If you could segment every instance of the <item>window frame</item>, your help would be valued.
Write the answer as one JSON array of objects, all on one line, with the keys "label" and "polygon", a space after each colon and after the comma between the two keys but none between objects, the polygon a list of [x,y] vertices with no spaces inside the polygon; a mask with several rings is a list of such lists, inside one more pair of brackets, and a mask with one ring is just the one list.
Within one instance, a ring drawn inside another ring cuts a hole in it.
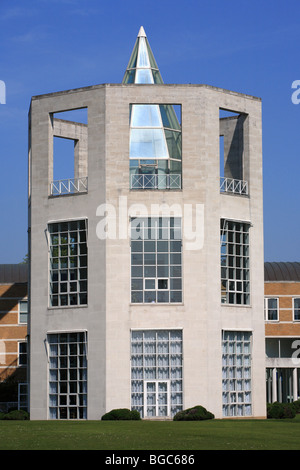
[{"label": "window frame", "polygon": [[[270,322],[278,322],[279,320],[279,298],[277,297],[266,296],[264,300],[264,305],[265,321]],[[269,300],[276,300],[276,304],[277,318],[275,319],[269,318],[269,311],[272,310],[276,310],[273,308],[269,308],[268,304]]]},{"label": "window frame", "polygon": [[[300,322],[300,296],[298,297],[293,297],[293,321],[296,322]],[[295,300],[298,300],[299,302],[299,307],[295,308]],[[295,311],[298,310],[298,314],[299,318],[295,318]]]},{"label": "window frame", "polygon": [[[25,367],[27,366],[28,356],[28,345],[27,341],[18,341],[18,366],[21,367]],[[21,347],[23,346],[25,347],[25,351],[21,351]],[[20,360],[20,358],[24,358],[24,362],[23,364],[23,360]]]},{"label": "window frame", "polygon": [[[80,308],[88,306],[88,218],[75,218],[73,219],[67,219],[48,222],[47,227],[48,252],[49,252],[48,260],[49,264],[48,271],[48,284],[49,288],[48,297],[48,308],[51,309]],[[51,235],[57,233],[60,239],[60,234],[67,233],[68,243],[63,243],[51,244]],[[85,233],[83,240],[71,243],[69,235],[71,232]],[[67,224],[69,228],[65,231],[51,232],[50,227],[56,224]],[[59,299],[60,295],[68,297],[68,302],[65,304],[58,304],[54,306],[52,296],[54,299],[55,295]],[[82,245],[83,253],[71,254],[69,252],[69,248],[72,244],[77,246],[78,250]],[[67,256],[61,257],[59,253],[61,247],[67,247],[68,252]],[[77,266],[71,267],[69,265],[70,258],[76,258],[78,262]],[[51,253],[53,247],[58,247],[58,256],[53,256]],[[62,258],[67,260],[67,266],[63,267],[60,266],[60,259]],[[80,303],[79,299],[81,294],[86,296],[86,303]],[[70,299],[72,295],[77,295],[77,303],[71,303]],[[86,257],[86,266],[80,264],[80,257]],[[57,258],[58,262],[57,268],[53,268],[52,260]],[[77,229],[69,229],[71,223],[77,223]],[[86,290],[80,290],[80,283],[86,283]],[[67,280],[62,279],[62,273],[67,271]],[[66,284],[66,291],[60,291],[61,286]],[[70,286],[76,282],[77,286],[77,290],[72,290],[74,286]],[[54,284],[57,285],[58,290],[57,293],[53,290]],[[71,270],[75,275],[76,279],[71,279]],[[84,228],[79,227],[81,222],[84,222]],[[57,279],[52,277],[55,272],[57,275]],[[80,277],[85,272],[85,277]]]},{"label": "window frame", "polygon": [[[154,217],[131,217],[131,223],[130,254],[131,258],[130,265],[131,272],[130,281],[130,305],[162,305],[183,304],[183,263],[182,240],[182,216],[172,216]],[[159,287],[159,286],[160,281],[167,281],[167,288]],[[146,288],[146,283],[149,279],[155,282],[150,286]],[[179,246],[171,243],[180,241],[180,251],[177,251]],[[180,280],[174,287],[174,280]],[[155,261],[151,262],[152,254]],[[137,232],[132,231],[138,228]],[[134,233],[138,235],[137,239]]]},{"label": "window frame", "polygon": [[[221,305],[224,306],[250,307],[251,303],[251,260],[250,251],[251,223],[247,221],[220,218],[220,255]],[[236,229],[238,224],[239,230]]]},{"label": "window frame", "polygon": [[[18,323],[22,325],[26,325],[28,324],[29,306],[28,298],[23,298],[25,299],[20,299],[18,302]],[[27,306],[27,312],[22,312],[21,310],[21,306],[22,302],[24,305],[26,302]],[[21,315],[25,316],[26,314],[26,321],[21,321]]]},{"label": "window frame", "polygon": [[67,331],[47,332],[48,372],[48,416],[50,420],[83,420],[87,419],[88,401],[88,339],[86,330]]}]

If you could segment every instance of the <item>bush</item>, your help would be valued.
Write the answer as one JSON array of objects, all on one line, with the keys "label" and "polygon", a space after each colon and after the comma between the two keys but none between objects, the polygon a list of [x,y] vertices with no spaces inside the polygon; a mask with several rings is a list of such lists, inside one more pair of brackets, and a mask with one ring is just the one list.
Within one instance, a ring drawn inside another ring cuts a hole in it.
[{"label": "bush", "polygon": [[174,416],[173,420],[176,421],[184,421],[203,420],[214,419],[214,415],[210,412],[206,410],[203,406],[196,406],[179,412]]},{"label": "bush", "polygon": [[13,410],[6,414],[1,418],[4,420],[29,420],[29,413],[23,410]]},{"label": "bush", "polygon": [[267,418],[270,419],[279,419],[294,418],[296,415],[296,411],[295,407],[293,403],[285,403],[273,402],[275,403],[268,404],[267,407]]},{"label": "bush", "polygon": [[107,413],[103,415],[101,419],[104,420],[139,420],[141,419],[140,414],[137,410],[130,410],[125,408],[123,409],[114,409]]},{"label": "bush", "polygon": [[297,400],[293,402],[293,403],[295,410],[296,413],[300,413],[300,400]]}]

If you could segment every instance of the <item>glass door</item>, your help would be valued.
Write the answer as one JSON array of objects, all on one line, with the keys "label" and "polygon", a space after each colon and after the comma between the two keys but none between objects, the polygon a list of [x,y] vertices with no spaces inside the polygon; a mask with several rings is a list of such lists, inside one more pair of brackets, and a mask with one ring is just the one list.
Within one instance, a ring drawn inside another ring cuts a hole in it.
[{"label": "glass door", "polygon": [[170,415],[169,402],[169,381],[159,381],[146,381],[145,384],[146,389],[145,406],[145,410],[144,417],[162,417]]}]

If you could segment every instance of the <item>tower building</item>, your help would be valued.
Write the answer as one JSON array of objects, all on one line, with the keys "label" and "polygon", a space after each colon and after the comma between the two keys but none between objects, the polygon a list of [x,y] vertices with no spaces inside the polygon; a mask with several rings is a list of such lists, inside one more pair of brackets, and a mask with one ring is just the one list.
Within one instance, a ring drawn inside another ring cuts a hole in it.
[{"label": "tower building", "polygon": [[115,408],[137,409],[143,418],[171,418],[180,410],[197,405],[203,405],[217,417],[265,417],[264,287],[261,114],[261,100],[255,97],[202,84],[164,84],[144,30],[140,28],[122,83],[98,85],[32,97],[29,115],[29,231],[30,261],[30,419],[100,419],[105,412]]}]

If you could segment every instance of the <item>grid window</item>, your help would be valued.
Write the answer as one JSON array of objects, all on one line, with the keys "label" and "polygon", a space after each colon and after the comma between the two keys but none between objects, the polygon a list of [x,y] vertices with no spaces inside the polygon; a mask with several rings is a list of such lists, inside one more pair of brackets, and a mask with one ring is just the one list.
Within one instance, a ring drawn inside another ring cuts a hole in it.
[{"label": "grid window", "polygon": [[50,242],[50,306],[57,307],[83,305],[87,304],[87,220],[80,220],[78,221],[73,221],[49,224]]},{"label": "grid window", "polygon": [[183,382],[182,334],[181,330],[146,330],[144,331],[133,331],[131,339],[131,383],[132,409],[138,410],[142,417],[167,416],[174,416],[178,411],[182,410],[183,404]]},{"label": "grid window", "polygon": [[221,303],[246,305],[250,304],[250,272],[249,249],[249,224],[247,223],[225,220],[221,220],[221,237],[220,241],[221,249]]},{"label": "grid window", "polygon": [[173,217],[167,218],[135,218],[131,220],[131,303],[178,303],[182,302],[182,264],[181,219]]},{"label": "grid window", "polygon": [[293,301],[293,307],[294,321],[300,321],[300,298],[294,298]]},{"label": "grid window", "polygon": [[227,331],[223,332],[222,351],[222,379],[223,401],[223,416],[229,417],[236,416],[251,416],[252,412],[251,381],[251,332]]},{"label": "grid window", "polygon": [[266,321],[277,321],[279,320],[278,313],[278,299],[276,298],[265,298],[265,317]]},{"label": "grid window", "polygon": [[50,419],[87,419],[87,366],[86,343],[86,334],[82,332],[75,332],[71,333],[48,334],[49,358],[49,413]]}]

